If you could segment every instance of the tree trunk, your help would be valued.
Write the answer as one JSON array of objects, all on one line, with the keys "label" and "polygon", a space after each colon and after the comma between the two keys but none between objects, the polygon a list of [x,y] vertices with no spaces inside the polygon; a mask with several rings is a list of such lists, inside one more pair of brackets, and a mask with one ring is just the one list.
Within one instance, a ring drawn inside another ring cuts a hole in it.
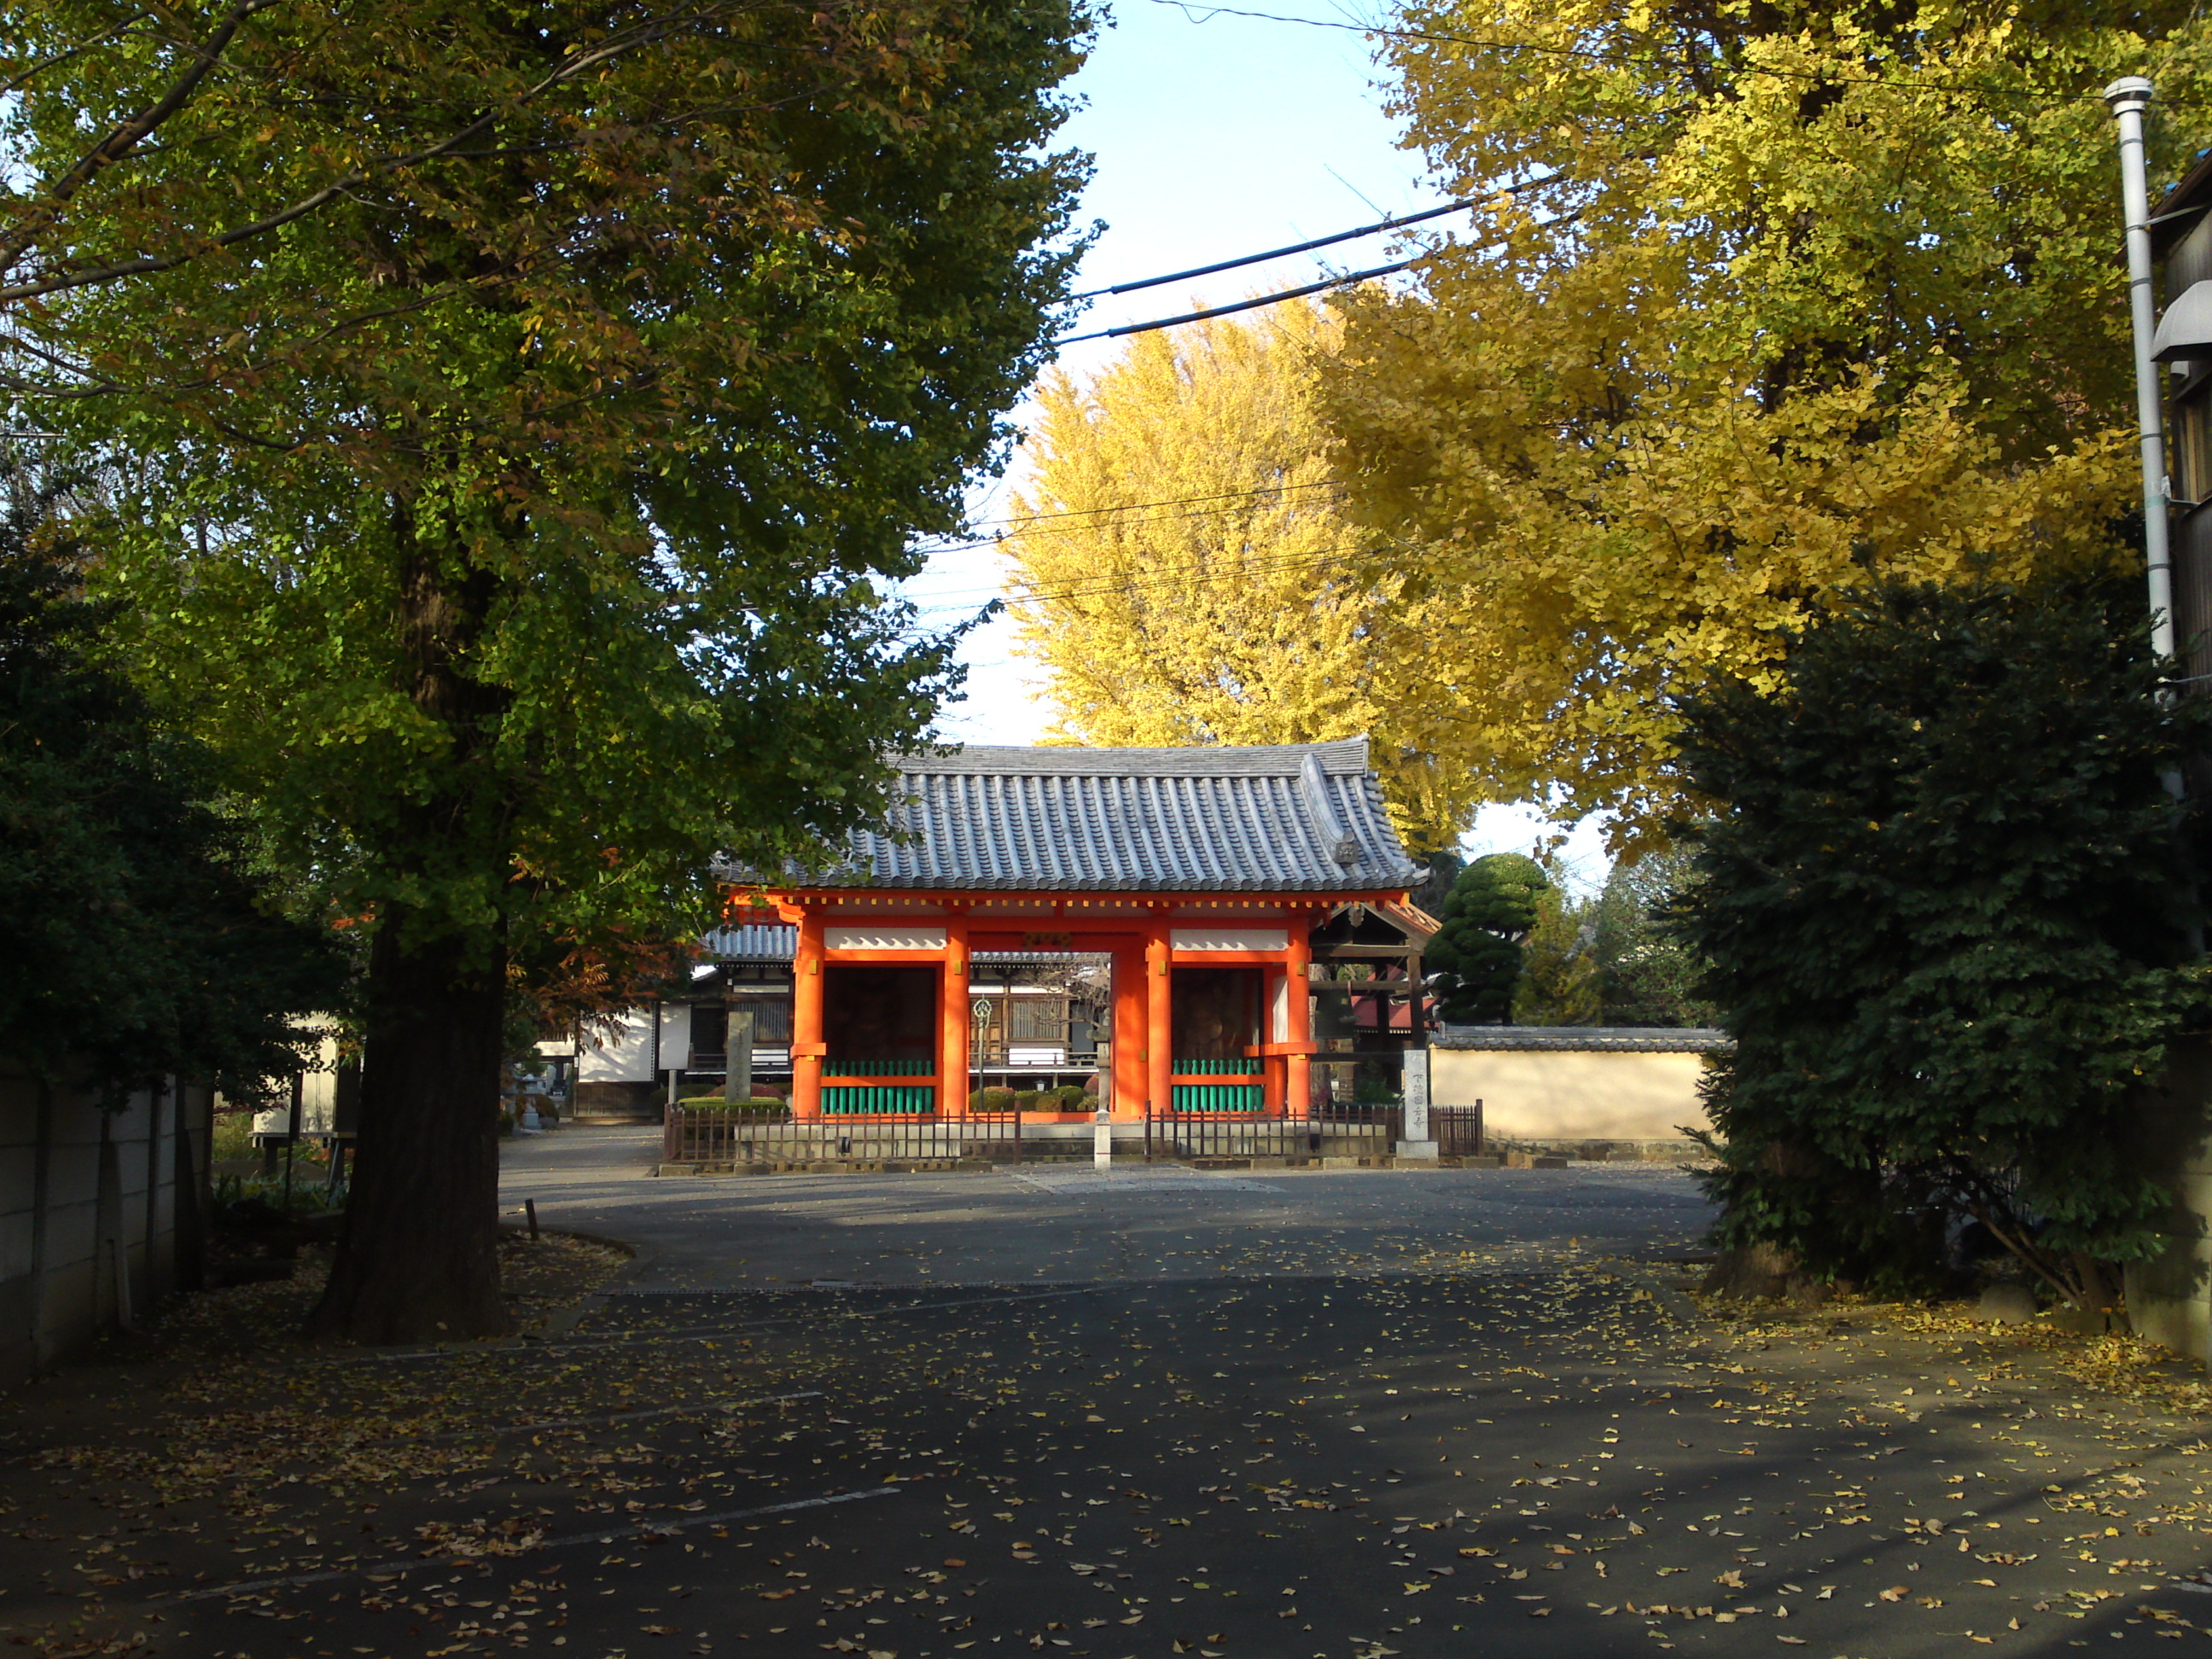
[{"label": "tree trunk", "polygon": [[1723,1250],[1717,1258],[1700,1289],[1702,1294],[1723,1296],[1748,1300],[1779,1299],[1789,1293],[1800,1268],[1794,1255],[1774,1244],[1765,1243]]},{"label": "tree trunk", "polygon": [[317,1334],[364,1343],[424,1343],[504,1334],[512,1328],[499,1291],[497,1260],[498,1103],[506,988],[503,959],[479,959],[484,942],[449,936],[411,947],[404,941],[404,915],[383,916],[372,949],[358,1143],[351,1194],[328,1286],[310,1324]]}]

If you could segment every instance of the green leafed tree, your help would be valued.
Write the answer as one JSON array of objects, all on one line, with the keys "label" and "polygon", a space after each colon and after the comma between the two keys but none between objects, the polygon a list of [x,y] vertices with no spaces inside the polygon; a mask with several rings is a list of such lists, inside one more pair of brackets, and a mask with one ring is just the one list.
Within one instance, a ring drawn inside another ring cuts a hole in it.
[{"label": "green leafed tree", "polygon": [[1710,1083],[1722,1240],[1737,1288],[1768,1291],[1788,1273],[1911,1290],[1940,1272],[1948,1224],[1973,1216],[2058,1296],[2095,1307],[2115,1293],[2114,1266],[2153,1252],[2162,1198],[2127,1152],[2140,1091],[2204,1002],[2202,970],[2183,966],[2187,905],[2176,879],[2170,805],[2159,775],[2201,742],[2203,705],[2163,702],[2135,584],[2067,580],[2030,587],[1893,586],[1872,591],[1795,637],[1771,696],[1722,685],[1681,701],[1686,780],[1725,811],[1690,831],[1699,878],[1684,895],[1684,937],[1711,965],[1706,983],[1737,1043]]},{"label": "green leafed tree", "polygon": [[1443,925],[1425,954],[1424,967],[1437,988],[1438,1012],[1448,1023],[1495,1024],[1510,1018],[1516,987],[1522,975],[1522,945],[1539,921],[1539,897],[1550,890],[1551,881],[1538,861],[1522,855],[1500,854],[1476,859],[1461,872],[1443,902],[1439,919]]},{"label": "green leafed tree", "polygon": [[370,928],[359,1177],[318,1325],[352,1340],[410,1342],[504,1330],[495,1272],[496,1091],[511,967],[698,925],[714,914],[713,858],[768,869],[813,854],[882,805],[887,750],[915,741],[951,682],[949,645],[884,597],[918,535],[957,529],[966,482],[1003,455],[1002,414],[1036,372],[1074,255],[1062,234],[1080,165],[1048,149],[1088,21],[1069,0],[506,4],[211,3],[141,13],[93,0],[0,1],[16,90],[4,120],[11,215],[0,256],[20,300],[5,362],[20,411],[109,470],[106,511],[84,525],[131,625],[120,640],[171,712],[212,744],[272,846],[333,910]]},{"label": "green leafed tree", "polygon": [[1634,1027],[1679,1027],[1711,1025],[1717,1015],[1698,988],[1705,966],[1682,941],[1670,919],[1694,872],[1686,850],[1667,846],[1651,851],[1632,863],[1616,864],[1593,903],[1593,948],[1599,965],[1603,1024]]},{"label": "green leafed tree", "polygon": [[1535,921],[1520,945],[1521,975],[1511,993],[1511,1018],[1523,1025],[1584,1026],[1598,1024],[1603,1017],[1602,967],[1596,950],[1595,902],[1573,894],[1551,869],[1547,885],[1534,895]]}]

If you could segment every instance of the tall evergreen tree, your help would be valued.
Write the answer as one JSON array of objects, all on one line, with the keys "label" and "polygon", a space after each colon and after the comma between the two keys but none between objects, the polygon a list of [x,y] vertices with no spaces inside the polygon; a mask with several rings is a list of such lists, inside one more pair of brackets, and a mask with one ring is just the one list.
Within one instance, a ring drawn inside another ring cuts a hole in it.
[{"label": "tall evergreen tree", "polygon": [[342,1010],[347,966],[329,930],[287,920],[241,825],[209,806],[216,770],[198,744],[160,727],[144,698],[101,660],[100,636],[115,621],[112,610],[83,599],[77,551],[48,520],[49,495],[25,489],[0,518],[0,1052],[49,1079],[88,1087],[112,1099],[172,1074],[215,1082],[243,1098],[302,1061],[294,1018]]},{"label": "tall evergreen tree", "polygon": [[2136,1094],[2204,1003],[2203,971],[2184,965],[2187,905],[2176,874],[2171,805],[2159,777],[2202,739],[2203,705],[2166,697],[2135,585],[2070,579],[2027,587],[1900,586],[1874,590],[1795,638],[1771,696],[1727,684],[1680,701],[1685,780],[1725,810],[1688,831],[1700,878],[1684,895],[1683,934],[1711,965],[1706,983],[1737,1043],[1710,1085],[1722,1239],[1757,1290],[1786,1270],[1908,1289],[1938,1271],[1948,1222],[1972,1215],[2061,1297],[2096,1306],[2114,1294],[2114,1266],[2153,1251],[2161,1195],[2127,1153]]}]

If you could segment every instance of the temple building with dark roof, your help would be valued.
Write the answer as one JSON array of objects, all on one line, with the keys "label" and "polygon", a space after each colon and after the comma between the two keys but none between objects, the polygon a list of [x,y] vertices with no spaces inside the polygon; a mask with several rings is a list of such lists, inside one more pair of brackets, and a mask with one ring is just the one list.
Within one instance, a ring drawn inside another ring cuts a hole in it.
[{"label": "temple building with dark roof", "polygon": [[[1083,964],[1081,975],[1060,970],[1059,1031],[1032,1019],[1028,1054],[1057,1053],[1056,1076],[1074,1072],[1117,1121],[1170,1109],[1304,1113],[1314,1096],[1315,1029],[1316,929],[1360,957],[1367,1002],[1381,1006],[1394,974],[1407,1008],[1369,1016],[1384,1040],[1423,1041],[1409,994],[1419,983],[1419,950],[1433,927],[1407,901],[1423,875],[1391,828],[1363,738],[1310,744],[1176,749],[975,746],[902,757],[891,811],[829,868],[799,874],[724,871],[732,896],[728,924],[708,940],[731,1006],[750,996],[761,1005],[761,1056],[784,1062],[793,1118],[961,1114],[994,1070],[1017,1072],[1022,1008],[1007,968]],[[691,1060],[704,1059],[693,1026],[681,1045]],[[994,981],[1007,988],[998,1007],[986,993]]]}]

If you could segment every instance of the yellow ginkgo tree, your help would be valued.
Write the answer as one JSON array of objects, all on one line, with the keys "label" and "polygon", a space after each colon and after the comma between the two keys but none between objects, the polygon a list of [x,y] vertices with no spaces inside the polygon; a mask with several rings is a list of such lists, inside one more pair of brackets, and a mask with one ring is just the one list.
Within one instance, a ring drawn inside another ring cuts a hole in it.
[{"label": "yellow ginkgo tree", "polygon": [[1419,552],[1381,563],[1401,600],[1431,617],[1427,682],[1455,687],[1463,731],[1437,746],[1485,754],[1499,786],[1617,810],[1628,839],[1678,805],[1670,697],[1717,679],[1767,684],[1791,631],[1869,579],[1951,580],[1978,567],[1998,576],[2132,558],[2124,520],[2134,487],[2124,297],[2112,132],[2097,91],[2118,74],[2151,71],[2166,97],[2155,155],[2169,175],[2196,150],[2212,116],[2212,30],[2182,5],[1808,3],[1805,0],[1440,0],[1407,6],[1387,46],[1395,110],[1443,188],[1489,202],[1424,263],[1415,290],[1363,289],[1336,302],[1345,339],[1319,374],[1346,516],[1371,538]]},{"label": "yellow ginkgo tree", "polygon": [[1306,742],[1367,734],[1399,828],[1423,845],[1448,846],[1489,782],[1486,759],[1461,717],[1460,690],[1430,679],[1437,607],[1411,596],[1398,570],[1407,553],[1388,528],[1356,526],[1342,514],[1312,396],[1317,367],[1334,347],[1334,325],[1316,307],[1291,301],[1238,319],[1217,319],[1146,335],[1087,382],[1055,372],[1039,386],[1040,412],[1026,442],[1030,465],[1007,538],[1022,648],[1050,672],[1060,737],[1093,743],[1168,745]]}]

